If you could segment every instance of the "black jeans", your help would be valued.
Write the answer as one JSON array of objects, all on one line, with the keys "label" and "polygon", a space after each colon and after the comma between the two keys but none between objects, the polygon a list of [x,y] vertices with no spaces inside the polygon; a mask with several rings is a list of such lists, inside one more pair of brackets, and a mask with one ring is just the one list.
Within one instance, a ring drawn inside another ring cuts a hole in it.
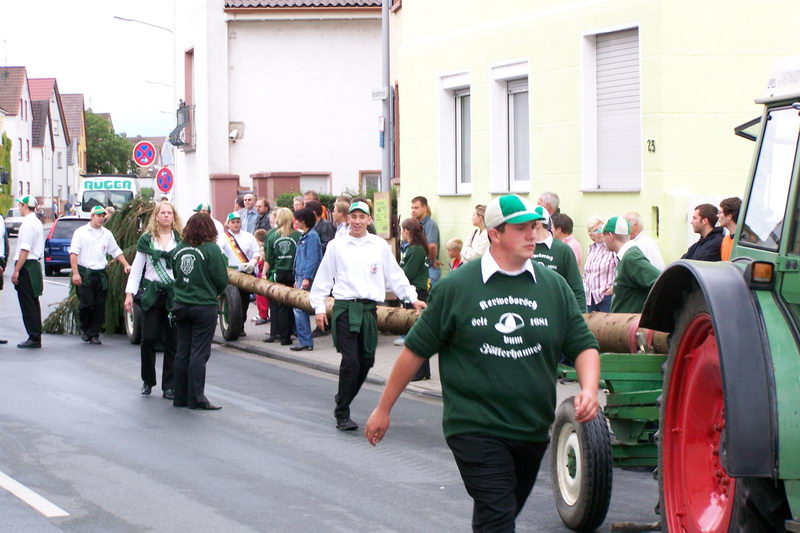
[{"label": "black jeans", "polygon": [[334,413],[337,420],[350,417],[350,404],[358,393],[374,363],[374,357],[365,359],[360,340],[361,334],[349,332],[351,331],[347,312],[340,314],[336,323],[337,342],[340,349],[342,358],[339,373],[338,391],[335,397],[336,405]]},{"label": "black jeans", "polygon": [[156,386],[156,355],[155,344],[160,341],[164,349],[164,353],[162,369],[162,390],[172,388],[174,362],[177,345],[177,333],[176,328],[170,321],[168,316],[169,311],[166,307],[166,296],[163,292],[159,292],[157,300],[149,310],[143,312],[141,355],[141,380],[151,386]]},{"label": "black jeans", "polygon": [[41,341],[41,316],[40,305],[38,297],[34,297],[29,273],[25,269],[21,269],[18,276],[18,282],[15,286],[25,328],[30,339],[36,341]]},{"label": "black jeans", "polygon": [[175,396],[172,404],[177,407],[195,407],[199,404],[207,402],[204,392],[206,369],[206,364],[210,356],[211,344],[216,327],[218,312],[218,305],[190,305],[176,304],[173,313],[176,320],[177,330],[177,349],[174,362],[173,383]]},{"label": "black jeans", "polygon": [[480,433],[466,433],[447,437],[447,443],[454,456],[467,492],[474,500],[472,527],[474,533],[506,533],[515,531],[515,519],[523,507],[535,483],[541,461],[549,442],[537,442],[513,440]]},{"label": "black jeans", "polygon": [[[291,335],[294,329],[294,312],[292,307],[288,305],[278,303],[273,299],[269,299],[270,320],[270,336],[274,337],[278,337],[283,344],[287,345],[291,343]],[[293,287],[294,279],[292,271],[277,271],[275,278],[276,283]]]},{"label": "black jeans", "polygon": [[75,289],[80,303],[79,308],[79,320],[82,333],[91,338],[99,336],[100,329],[105,319],[105,314],[107,290],[102,287],[102,279],[100,275],[95,274],[91,276],[91,283],[83,283]]},{"label": "black jeans", "polygon": [[[418,370],[412,380],[429,379],[431,375],[430,368],[430,360],[426,358],[423,363]],[[417,289],[417,299],[423,302],[427,302],[428,296],[428,291],[421,289]],[[409,309],[414,308],[409,304],[404,304],[404,308]]]}]

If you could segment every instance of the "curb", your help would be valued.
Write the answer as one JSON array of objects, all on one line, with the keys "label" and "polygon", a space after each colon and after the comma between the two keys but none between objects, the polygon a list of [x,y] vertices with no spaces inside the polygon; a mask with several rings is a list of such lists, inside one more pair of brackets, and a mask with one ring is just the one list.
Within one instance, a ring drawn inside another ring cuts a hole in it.
[{"label": "curb", "polygon": [[[289,363],[295,364],[337,376],[339,372],[338,366],[319,362],[319,361],[307,359],[299,355],[290,355],[273,348],[266,347],[262,348],[248,343],[237,341],[227,341],[220,336],[215,335],[212,342],[218,345],[236,349],[248,353]],[[442,399],[441,392],[409,384],[404,391],[404,392],[438,400]],[[386,386],[387,378],[368,375],[365,381],[371,384],[382,386]]]}]

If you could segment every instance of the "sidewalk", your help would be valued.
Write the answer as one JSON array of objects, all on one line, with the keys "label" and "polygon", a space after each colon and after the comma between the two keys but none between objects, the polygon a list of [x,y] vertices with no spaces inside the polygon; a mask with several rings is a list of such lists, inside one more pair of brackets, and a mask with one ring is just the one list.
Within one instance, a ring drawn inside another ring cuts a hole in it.
[{"label": "sidewalk", "polygon": [[[265,344],[263,340],[271,329],[269,323],[257,327],[251,320],[258,313],[253,303],[248,310],[248,317],[245,327],[246,336],[240,338],[235,341],[225,341],[218,333],[213,340],[216,344],[227,346],[250,353],[283,361],[298,364],[338,376],[341,357],[333,346],[332,335],[328,335],[314,339],[314,351],[292,352],[289,346],[281,346],[279,342]],[[385,385],[395,361],[402,348],[391,344],[398,336],[380,334],[374,362],[366,381],[373,384]],[[405,390],[417,394],[438,399],[442,398],[441,385],[438,372],[438,355],[434,355],[430,361],[431,379],[423,381],[409,383]],[[557,406],[565,399],[578,393],[580,389],[577,383],[556,383]],[[600,393],[600,405],[605,406],[605,395]]]},{"label": "sidewalk", "polygon": [[[289,346],[281,346],[279,342],[265,344],[263,340],[271,329],[269,323],[257,327],[251,319],[256,315],[255,305],[251,303],[248,310],[248,317],[245,327],[246,336],[240,338],[235,341],[225,341],[219,334],[219,329],[213,341],[217,344],[232,347],[246,352],[302,365],[336,375],[338,374],[341,357],[335,348],[330,334],[314,339],[314,351],[292,352]],[[381,385],[385,385],[395,361],[402,348],[391,344],[398,336],[380,334],[374,364],[367,378],[366,382]],[[438,373],[438,356],[432,356],[431,361],[431,379],[408,384],[406,391],[441,399],[441,385]]]}]

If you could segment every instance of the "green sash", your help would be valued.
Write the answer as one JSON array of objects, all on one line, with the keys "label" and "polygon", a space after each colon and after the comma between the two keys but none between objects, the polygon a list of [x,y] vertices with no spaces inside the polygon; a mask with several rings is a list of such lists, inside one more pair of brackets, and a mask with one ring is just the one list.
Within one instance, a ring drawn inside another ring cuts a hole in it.
[{"label": "green sash", "polygon": [[105,269],[99,270],[94,270],[78,265],[78,271],[81,277],[82,283],[86,285],[90,285],[92,281],[93,276],[99,276],[101,280],[101,286],[103,290],[108,290],[108,281],[107,274]]},{"label": "green sash", "polygon": [[21,269],[27,270],[29,276],[33,294],[36,299],[43,294],[43,279],[42,268],[39,260],[26,260]]},{"label": "green sash", "polygon": [[[160,281],[142,280],[142,286],[141,307],[143,311],[149,310],[157,301],[159,291],[164,292],[166,296],[166,303],[167,309],[171,309],[174,304],[174,296],[173,287],[174,281],[168,274],[161,261],[162,257],[171,269],[173,257],[170,252],[160,250],[156,248],[151,234],[148,233],[141,236],[137,243],[137,252],[141,252],[148,255],[152,265]],[[178,244],[180,241],[180,237],[178,233],[173,230],[173,237]]]},{"label": "green sash", "polygon": [[337,330],[336,326],[339,316],[346,312],[349,324],[349,332],[354,333],[360,333],[361,347],[365,358],[374,358],[377,346],[378,334],[376,311],[376,302],[364,302],[353,300],[335,300],[332,313],[331,330],[334,344],[338,352],[342,353],[337,338]]}]

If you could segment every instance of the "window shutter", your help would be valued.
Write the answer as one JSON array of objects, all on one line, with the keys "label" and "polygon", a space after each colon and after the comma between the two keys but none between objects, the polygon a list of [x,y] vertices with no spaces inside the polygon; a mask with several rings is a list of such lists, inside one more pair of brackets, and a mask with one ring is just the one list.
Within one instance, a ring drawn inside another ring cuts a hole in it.
[{"label": "window shutter", "polygon": [[596,35],[596,87],[597,109],[597,180],[600,189],[639,189],[641,185],[641,155],[639,58],[638,29]]}]

